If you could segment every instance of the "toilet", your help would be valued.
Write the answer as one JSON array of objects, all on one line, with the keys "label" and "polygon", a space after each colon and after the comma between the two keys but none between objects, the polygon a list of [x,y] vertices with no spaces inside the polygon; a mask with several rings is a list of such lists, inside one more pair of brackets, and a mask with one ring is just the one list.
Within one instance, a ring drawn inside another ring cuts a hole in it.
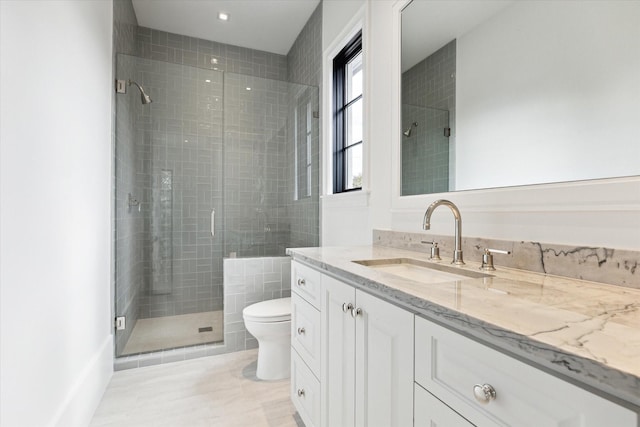
[{"label": "toilet", "polygon": [[288,378],[290,374],[291,316],[291,298],[281,298],[255,303],[243,309],[243,318],[247,331],[258,340],[258,356],[256,377],[263,380],[272,380]]}]

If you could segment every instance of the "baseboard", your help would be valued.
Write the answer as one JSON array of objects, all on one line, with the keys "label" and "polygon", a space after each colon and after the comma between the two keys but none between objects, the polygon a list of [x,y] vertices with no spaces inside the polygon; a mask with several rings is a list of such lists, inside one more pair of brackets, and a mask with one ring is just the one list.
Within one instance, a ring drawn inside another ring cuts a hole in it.
[{"label": "baseboard", "polygon": [[70,390],[50,425],[62,427],[79,426],[85,426],[89,425],[96,409],[100,402],[113,373],[114,352],[113,347],[113,335],[110,334],[80,374],[78,379]]}]

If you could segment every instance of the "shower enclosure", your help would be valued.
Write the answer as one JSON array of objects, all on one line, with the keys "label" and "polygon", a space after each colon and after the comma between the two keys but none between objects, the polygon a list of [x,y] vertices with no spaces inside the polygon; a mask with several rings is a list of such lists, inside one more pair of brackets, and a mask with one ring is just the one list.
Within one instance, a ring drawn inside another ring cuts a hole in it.
[{"label": "shower enclosure", "polygon": [[223,257],[282,256],[286,247],[318,245],[318,121],[314,114],[318,109],[318,91],[315,87],[175,64],[118,54],[116,78],[138,82],[153,102],[142,104],[139,90],[130,85],[126,94],[116,94],[115,200],[115,310],[117,318],[124,318],[124,328],[116,330],[116,356],[223,341]]},{"label": "shower enclosure", "polygon": [[402,110],[403,130],[401,138],[401,159],[402,163],[401,192],[403,196],[444,192],[449,191],[450,179],[450,171],[449,167],[451,152],[449,141],[449,111],[428,107],[406,104],[402,104]]}]

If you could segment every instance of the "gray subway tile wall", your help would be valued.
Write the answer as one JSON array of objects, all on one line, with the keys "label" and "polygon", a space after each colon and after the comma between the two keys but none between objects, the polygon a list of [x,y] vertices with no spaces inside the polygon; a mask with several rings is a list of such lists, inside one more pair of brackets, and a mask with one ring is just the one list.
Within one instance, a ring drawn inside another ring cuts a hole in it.
[{"label": "gray subway tile wall", "polygon": [[211,236],[210,221],[212,208],[218,213],[218,225],[223,221],[223,203],[221,166],[222,150],[222,73],[154,60],[134,58],[138,61],[138,77],[155,102],[137,107],[138,135],[137,139],[138,157],[142,162],[143,172],[137,174],[144,220],[145,291],[140,300],[141,318],[177,315],[222,309],[222,272],[221,267],[223,231],[220,226],[215,238]]},{"label": "gray subway tile wall", "polygon": [[140,56],[144,58],[218,71],[242,74],[283,81],[287,81],[287,56],[235,46],[162,31],[144,27],[138,27],[137,36],[137,48]]},{"label": "gray subway tile wall", "polygon": [[257,302],[280,298],[290,297],[291,293],[290,280],[290,257],[284,257],[232,258],[224,258],[224,283],[225,305],[224,319],[225,329],[225,343],[229,345],[234,344],[237,351],[257,347],[257,340],[246,331],[241,311],[246,307]]},{"label": "gray subway tile wall", "polygon": [[[401,136],[402,146],[402,195],[409,195],[442,192],[446,192],[453,183],[453,177],[450,173],[450,157],[455,155],[455,103],[456,41],[453,40],[402,74],[402,129],[406,130],[415,122],[418,126],[412,128],[411,137]],[[451,137],[445,137],[443,131],[445,127],[451,128]]]},{"label": "gray subway tile wall", "polygon": [[[444,129],[449,127],[449,111],[404,104],[402,104],[402,117],[407,119],[405,130],[411,127],[411,133],[409,137],[401,136],[402,150],[402,195],[426,194],[449,191],[449,151],[450,147],[449,140],[444,134]],[[419,124],[413,127],[414,122]]]},{"label": "gray subway tile wall", "polygon": [[[289,198],[289,209],[291,221],[291,228],[290,247],[307,247],[319,245],[319,222],[320,164],[320,146],[323,119],[320,115],[322,108],[319,96],[322,86],[322,4],[321,1],[294,43],[287,55],[289,81],[307,85],[318,89],[314,92],[310,91],[292,101],[292,105],[299,109],[310,101],[312,106],[317,106],[317,110],[311,111],[311,154],[309,158],[311,163],[309,177],[311,181],[310,190],[310,197]],[[289,144],[287,148],[288,168],[287,174],[294,178],[296,163],[299,175],[304,173],[304,155],[297,158],[294,144]],[[288,181],[287,194],[295,194],[295,178]],[[298,142],[303,140],[302,135],[298,135]],[[298,179],[299,183],[306,183],[304,179]],[[294,131],[290,127],[290,134],[294,136]],[[304,128],[300,125],[298,129]],[[300,120],[304,119],[299,115]]]}]

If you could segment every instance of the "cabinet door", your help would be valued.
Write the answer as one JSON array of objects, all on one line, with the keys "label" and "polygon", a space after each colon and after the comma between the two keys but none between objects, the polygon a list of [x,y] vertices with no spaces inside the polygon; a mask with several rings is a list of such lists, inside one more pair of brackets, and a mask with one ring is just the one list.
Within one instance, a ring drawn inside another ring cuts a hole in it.
[{"label": "cabinet door", "polygon": [[[415,381],[477,426],[560,427],[600,427],[604,426],[627,427],[638,427],[638,418],[636,413],[515,359],[509,356],[420,317],[416,317],[415,350],[416,354]],[[493,388],[494,397],[487,402],[479,403],[474,392],[476,385]]]},{"label": "cabinet door", "polygon": [[434,397],[416,383],[415,388],[415,427],[473,427],[473,425],[460,415]]},{"label": "cabinet door", "polygon": [[323,275],[322,280],[321,313],[321,419],[322,425],[332,427],[353,426],[355,418],[354,394],[355,390],[355,323],[349,311],[344,311],[348,304],[355,305],[355,288]]},{"label": "cabinet door", "polygon": [[373,427],[380,426],[395,426],[400,427],[413,425],[413,356],[414,316],[405,310],[358,290],[356,296],[356,310],[360,309],[356,316],[356,425]]},{"label": "cabinet door", "polygon": [[320,352],[321,339],[320,332],[320,312],[312,306],[296,293],[292,293],[291,299],[292,303],[291,334],[292,340],[292,346],[298,353],[311,370],[315,376],[319,378],[321,353]]},{"label": "cabinet door", "polygon": [[316,378],[302,359],[295,350],[292,350],[290,388],[291,386],[291,399],[300,417],[303,421],[306,427],[316,427],[320,425],[321,414],[320,413],[320,384]]}]

